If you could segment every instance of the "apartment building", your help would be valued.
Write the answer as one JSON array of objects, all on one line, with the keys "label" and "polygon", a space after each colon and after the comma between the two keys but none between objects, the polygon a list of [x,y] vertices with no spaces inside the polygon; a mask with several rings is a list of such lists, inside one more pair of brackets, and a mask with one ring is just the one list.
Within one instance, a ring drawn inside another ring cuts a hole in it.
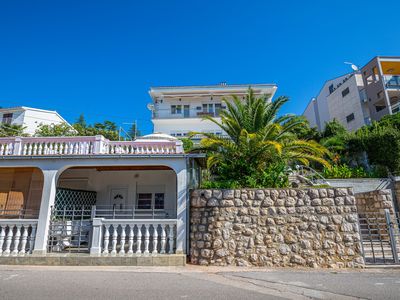
[{"label": "apartment building", "polygon": [[370,124],[373,120],[378,121],[385,115],[395,113],[399,111],[400,104],[399,100],[400,92],[400,57],[376,57],[360,69],[327,81],[319,92],[318,96],[312,99],[307,106],[303,114],[309,121],[311,126],[316,127],[321,131],[325,128],[325,123],[335,119],[342,123],[348,130],[353,131],[364,125]]},{"label": "apartment building", "polygon": [[152,120],[154,127],[154,132],[159,132],[178,137],[183,137],[187,136],[189,132],[202,132],[213,133],[222,135],[224,134],[218,126],[212,122],[204,120],[204,116],[210,116],[218,120],[221,111],[226,108],[223,99],[230,101],[234,95],[244,99],[249,87],[253,89],[256,96],[260,96],[267,95],[266,100],[270,102],[276,91],[277,87],[275,84],[250,84],[230,85],[223,83],[218,85],[192,86],[150,87],[149,93],[153,101],[147,106],[152,112]]},{"label": "apartment building", "polygon": [[55,111],[46,110],[22,106],[18,107],[6,108],[0,109],[0,123],[6,124],[21,125],[25,127],[24,131],[26,134],[33,135],[38,127],[42,124],[48,125],[52,124],[69,123],[63,118]]}]

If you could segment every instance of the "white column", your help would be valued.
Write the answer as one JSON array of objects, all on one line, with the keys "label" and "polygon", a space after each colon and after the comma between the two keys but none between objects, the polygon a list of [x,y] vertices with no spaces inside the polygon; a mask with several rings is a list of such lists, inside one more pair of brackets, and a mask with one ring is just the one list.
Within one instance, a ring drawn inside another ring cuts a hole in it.
[{"label": "white column", "polygon": [[176,240],[176,253],[179,254],[187,253],[186,245],[187,241],[187,230],[188,226],[187,221],[187,178],[186,161],[184,167],[180,171],[176,171],[177,173],[177,217]]},{"label": "white column", "polygon": [[90,252],[91,257],[92,256],[100,256],[101,254],[102,246],[101,248],[102,242],[102,232],[103,222],[102,224],[103,219],[101,218],[93,218],[92,225],[93,223],[92,238]]},{"label": "white column", "polygon": [[40,208],[38,223],[36,231],[36,235],[34,247],[33,254],[40,255],[46,254],[47,249],[48,235],[51,213],[51,206],[53,206],[55,202],[56,190],[56,182],[57,170],[42,170],[44,176],[43,189]]}]

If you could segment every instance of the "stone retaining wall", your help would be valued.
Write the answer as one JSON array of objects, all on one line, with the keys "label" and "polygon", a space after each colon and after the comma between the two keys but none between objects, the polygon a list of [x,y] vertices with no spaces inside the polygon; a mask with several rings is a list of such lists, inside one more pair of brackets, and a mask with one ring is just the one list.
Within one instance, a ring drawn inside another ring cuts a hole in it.
[{"label": "stone retaining wall", "polygon": [[384,214],[385,209],[389,209],[390,213],[394,215],[394,211],[392,197],[392,193],[390,189],[382,189],[384,190],[379,190],[361,193],[355,193],[356,203],[357,209],[359,214],[366,213],[377,213]]},{"label": "stone retaining wall", "polygon": [[193,264],[208,265],[267,266],[347,267],[363,266],[363,260],[360,251],[360,237],[358,231],[358,219],[355,198],[351,189],[343,188],[331,189],[308,189],[304,190],[286,189],[199,190],[194,190],[191,194],[190,238],[190,259]]}]

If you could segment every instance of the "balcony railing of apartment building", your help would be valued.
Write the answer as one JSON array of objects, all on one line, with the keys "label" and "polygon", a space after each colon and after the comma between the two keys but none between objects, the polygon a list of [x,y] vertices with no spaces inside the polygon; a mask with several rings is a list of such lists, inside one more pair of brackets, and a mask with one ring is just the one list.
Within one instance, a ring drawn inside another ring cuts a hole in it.
[{"label": "balcony railing of apartment building", "polygon": [[113,154],[126,155],[141,155],[180,154],[184,153],[181,141],[156,140],[140,141],[111,141],[101,136],[88,136],[84,137],[22,137],[0,138],[0,156],[40,156],[63,155],[109,155]]},{"label": "balcony railing of apartment building", "polygon": [[161,113],[154,111],[152,117],[154,119],[174,119],[193,118],[202,118],[205,116],[218,117],[220,116],[220,112],[209,112],[197,111],[193,111],[189,113],[174,113],[176,114],[168,113]]},{"label": "balcony railing of apartment building", "polygon": [[400,89],[400,76],[398,75],[385,75],[384,77],[385,87],[389,89]]}]

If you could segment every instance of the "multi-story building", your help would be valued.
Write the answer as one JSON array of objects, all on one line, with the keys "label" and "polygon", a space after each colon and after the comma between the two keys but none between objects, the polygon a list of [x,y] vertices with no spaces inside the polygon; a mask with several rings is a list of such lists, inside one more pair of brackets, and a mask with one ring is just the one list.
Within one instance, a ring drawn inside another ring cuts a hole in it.
[{"label": "multi-story building", "polygon": [[64,118],[63,118],[55,111],[44,110],[40,109],[21,106],[22,107],[18,107],[6,108],[0,109],[0,123],[7,124],[20,125],[25,126],[24,133],[31,135],[33,135],[38,127],[42,124],[47,125],[64,123],[68,124]]},{"label": "multi-story building", "polygon": [[309,121],[311,126],[315,126],[320,130],[324,129],[325,123],[335,119],[342,123],[347,129],[352,131],[357,129],[364,125],[370,124],[373,120],[378,121],[385,115],[395,113],[399,111],[400,104],[399,100],[400,92],[400,57],[376,57],[360,69],[348,74],[327,81],[317,96],[310,101],[303,114]]},{"label": "multi-story building", "polygon": [[232,94],[244,99],[249,87],[252,88],[256,96],[267,95],[266,100],[270,102],[278,87],[274,84],[252,84],[230,85],[223,83],[219,85],[195,86],[151,87],[149,93],[153,101],[148,107],[152,112],[152,121],[154,125],[154,132],[159,132],[178,137],[184,137],[190,132],[203,132],[219,134],[223,134],[220,128],[212,122],[203,119],[204,116],[210,116],[220,121],[219,113],[226,108],[223,100],[232,101]]}]

